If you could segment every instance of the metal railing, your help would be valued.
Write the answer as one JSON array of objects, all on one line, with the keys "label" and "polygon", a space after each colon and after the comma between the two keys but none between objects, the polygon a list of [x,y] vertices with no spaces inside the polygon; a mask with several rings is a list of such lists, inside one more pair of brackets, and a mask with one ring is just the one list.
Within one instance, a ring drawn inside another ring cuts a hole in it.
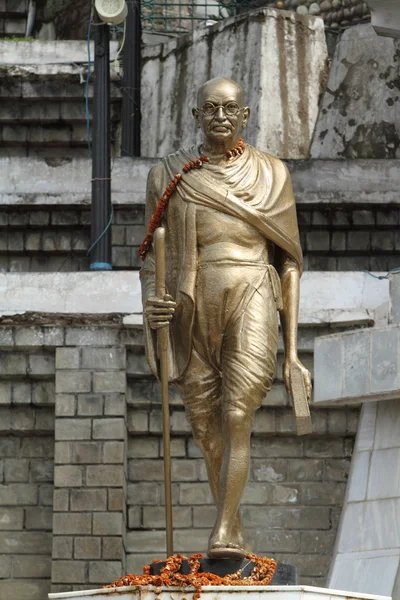
[{"label": "metal railing", "polygon": [[164,34],[183,34],[189,32],[193,32],[195,28],[203,23],[208,25],[221,20],[238,14],[254,7],[254,2],[251,0],[180,0],[141,0],[141,7],[142,27],[143,31]]}]

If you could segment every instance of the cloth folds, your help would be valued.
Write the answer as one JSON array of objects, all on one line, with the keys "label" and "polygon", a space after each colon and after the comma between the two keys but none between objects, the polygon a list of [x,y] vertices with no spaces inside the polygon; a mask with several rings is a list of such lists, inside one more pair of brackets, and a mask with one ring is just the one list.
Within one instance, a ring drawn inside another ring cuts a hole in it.
[{"label": "cloth folds", "polygon": [[[259,151],[247,144],[244,154],[222,165],[207,163],[200,169],[184,174],[175,192],[170,199],[162,223],[166,230],[167,291],[178,304],[170,327],[169,366],[170,381],[180,381],[190,361],[192,349],[192,335],[195,311],[197,271],[196,206],[202,205],[222,212],[244,221],[252,226],[267,239],[279,247],[302,269],[302,255],[299,238],[295,205],[289,172],[282,161]],[[199,157],[199,150],[194,146],[188,150],[181,150],[167,157],[150,171],[148,180],[146,206],[146,227],[166,186],[176,173],[181,173],[184,164]],[[143,302],[154,293],[154,253],[151,247],[140,272]],[[147,359],[154,374],[158,377],[158,362],[156,352],[155,334],[145,321],[145,343]],[[275,290],[274,295],[279,295],[277,282],[270,281]]]}]

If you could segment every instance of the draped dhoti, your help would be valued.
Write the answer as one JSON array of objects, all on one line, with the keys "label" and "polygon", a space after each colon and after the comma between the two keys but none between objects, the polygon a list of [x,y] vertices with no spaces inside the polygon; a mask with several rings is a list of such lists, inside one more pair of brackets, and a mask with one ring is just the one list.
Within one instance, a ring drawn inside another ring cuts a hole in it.
[{"label": "draped dhoti", "polygon": [[189,421],[193,424],[206,423],[213,414],[222,414],[231,409],[240,409],[252,419],[271,385],[275,369],[278,338],[278,323],[277,306],[280,302],[280,283],[275,269],[268,264],[219,261],[199,263],[197,278],[196,310],[192,336],[192,352],[188,366],[178,384]]}]

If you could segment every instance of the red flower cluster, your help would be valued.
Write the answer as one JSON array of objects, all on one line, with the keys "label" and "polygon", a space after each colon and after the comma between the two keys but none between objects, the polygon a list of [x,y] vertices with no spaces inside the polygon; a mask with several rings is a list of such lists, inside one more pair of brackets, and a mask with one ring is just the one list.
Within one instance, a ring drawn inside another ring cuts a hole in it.
[{"label": "red flower cluster", "polygon": [[201,168],[204,162],[209,162],[209,158],[206,156],[200,156],[200,158],[194,161],[191,161],[185,164],[183,168],[183,172],[186,173],[195,168]]},{"label": "red flower cluster", "polygon": [[[150,566],[144,566],[143,575],[128,574],[124,576],[105,587],[109,588],[116,587],[150,585],[155,586],[155,600],[160,600],[156,597],[161,593],[161,587],[195,588],[194,600],[199,600],[202,586],[253,586],[257,585],[266,586],[271,582],[277,568],[277,564],[275,560],[249,553],[245,557],[255,564],[250,575],[241,579],[241,570],[223,577],[209,573],[199,572],[201,554],[194,554],[188,558],[181,554],[170,556],[161,570],[159,575],[150,575]],[[188,560],[190,571],[189,575],[184,575],[179,572],[183,560]],[[161,562],[156,559],[152,562]]]},{"label": "red flower cluster", "polygon": [[243,153],[245,149],[245,143],[243,138],[239,138],[238,143],[234,148],[226,152],[226,155],[228,159],[243,154]]},{"label": "red flower cluster", "polygon": [[175,174],[173,179],[168,185],[159,201],[150,223],[148,230],[148,232],[139,248],[139,255],[143,262],[151,244],[153,239],[153,235],[155,231],[160,224],[162,217],[164,211],[169,199],[182,177],[182,174]]},{"label": "red flower cluster", "polygon": [[[171,195],[174,191],[182,177],[182,174],[175,174],[173,180],[168,185],[159,201],[148,228],[148,232],[139,248],[139,256],[143,262],[152,243],[154,231],[160,226],[163,213]],[[203,163],[209,162],[209,158],[203,155],[199,157],[199,159],[186,163],[183,168],[183,172],[187,173],[191,170],[196,168],[198,169],[202,167]],[[226,152],[226,156],[228,159],[239,155],[243,153],[245,148],[245,143],[243,139],[239,138],[238,143],[233,149]]]}]

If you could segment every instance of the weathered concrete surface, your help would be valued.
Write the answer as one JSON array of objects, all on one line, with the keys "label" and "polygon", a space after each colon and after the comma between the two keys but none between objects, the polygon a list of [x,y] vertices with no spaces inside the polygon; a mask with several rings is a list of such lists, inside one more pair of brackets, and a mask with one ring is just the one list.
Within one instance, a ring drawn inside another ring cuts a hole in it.
[{"label": "weathered concrete surface", "polygon": [[398,58],[400,47],[400,41],[387,38],[378,37],[371,25],[358,25],[343,32],[337,44],[312,143],[311,154],[312,158],[395,158],[400,156],[400,121],[398,108],[400,99],[400,64]]},{"label": "weathered concrete surface", "polygon": [[[53,313],[133,313],[140,314],[142,310],[138,272],[128,271],[118,271],[109,273],[103,272],[61,273],[0,273],[0,314],[9,313],[38,312]],[[388,281],[375,279],[364,273],[348,272],[305,272],[302,279],[300,310],[300,320],[303,324],[334,323],[338,325],[362,322],[366,320],[373,321],[375,308],[388,301]]]},{"label": "weathered concrete surface", "polygon": [[310,142],[318,111],[321,78],[324,72],[327,55],[323,21],[317,18],[271,9],[262,9],[234,18],[228,19],[209,28],[200,29],[191,36],[182,37],[163,45],[145,48],[143,55],[142,84],[142,155],[161,156],[195,141],[196,130],[191,110],[196,104],[196,89],[208,79],[218,76],[230,77],[242,84],[246,92],[246,102],[253,111],[246,133],[246,139],[258,147],[284,158],[304,158],[308,156]]},{"label": "weathered concrete surface", "polygon": [[351,159],[353,160],[313,160],[288,163],[292,176],[293,186],[297,203],[306,204],[320,203],[325,204],[346,204],[351,203],[380,204],[384,206],[399,204],[400,200],[398,192],[400,185],[400,160]]},{"label": "weathered concrete surface", "polygon": [[[87,45],[86,41],[46,41],[36,40],[24,42],[10,41],[4,41],[0,40],[0,65],[34,65],[57,64],[88,63]],[[114,59],[118,50],[118,42],[110,42],[110,60]],[[91,42],[91,56],[94,57],[94,42]]]},{"label": "weathered concrete surface", "polygon": [[[14,205],[23,204],[35,205],[90,204],[91,200],[91,159],[60,159],[0,158],[0,171],[3,175],[0,179],[0,204]],[[147,174],[149,170],[157,161],[153,159],[139,159],[119,158],[114,161],[111,186],[113,203],[136,204],[144,204]]]},{"label": "weathered concrete surface", "polygon": [[399,38],[400,36],[400,8],[398,0],[368,0],[368,3],[372,11],[371,15],[372,19],[372,25],[378,35]]},{"label": "weathered concrete surface", "polygon": [[141,298],[138,272],[120,272],[48,273],[42,273],[0,274],[0,313],[44,312],[79,313],[118,313],[141,312]]},{"label": "weathered concrete surface", "polygon": [[[361,203],[365,204],[400,205],[400,197],[398,191],[400,187],[400,160],[317,160],[315,161],[289,162],[297,204]],[[91,163],[89,159],[0,158],[0,205],[72,205],[91,204]],[[148,158],[118,158],[113,162],[112,185],[112,199],[114,204],[144,204],[146,184],[148,172],[158,159]]]}]

